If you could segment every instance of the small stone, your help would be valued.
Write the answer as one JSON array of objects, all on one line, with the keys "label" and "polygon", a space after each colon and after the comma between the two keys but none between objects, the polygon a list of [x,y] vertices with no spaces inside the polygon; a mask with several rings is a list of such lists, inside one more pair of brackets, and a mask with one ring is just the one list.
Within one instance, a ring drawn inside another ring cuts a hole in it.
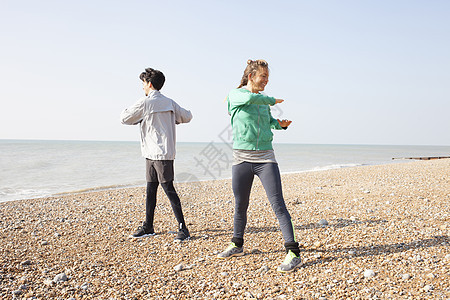
[{"label": "small stone", "polygon": [[27,290],[28,289],[27,285],[23,284],[25,285],[22,285],[18,288],[22,290]]},{"label": "small stone", "polygon": [[241,287],[242,285],[239,283],[235,282],[234,284],[233,282],[233,288],[236,288],[237,289]]},{"label": "small stone", "polygon": [[375,272],[373,270],[369,269],[368,269],[364,271],[364,277],[367,278],[371,278],[375,276]]},{"label": "small stone", "polygon": [[409,280],[411,277],[411,275],[407,273],[406,273],[402,275],[402,279],[405,280]]},{"label": "small stone", "polygon": [[446,260],[450,260],[450,254],[447,254],[445,257]]},{"label": "small stone", "polygon": [[357,253],[355,251],[351,250],[349,250],[348,253],[350,255],[354,255]]},{"label": "small stone", "polygon": [[227,277],[229,274],[226,272],[221,272],[220,275],[224,277]]},{"label": "small stone", "polygon": [[50,286],[54,284],[54,281],[49,279],[45,279],[43,282],[44,285],[49,286]]},{"label": "small stone", "polygon": [[353,223],[354,222],[358,219],[354,216],[351,216],[350,219]]},{"label": "small stone", "polygon": [[268,272],[269,271],[269,267],[265,265],[263,266],[262,267],[258,269],[258,272],[264,273],[262,272]]},{"label": "small stone", "polygon": [[53,281],[57,283],[62,282],[64,282],[68,280],[67,275],[64,273],[59,273],[61,274],[57,274],[54,278]]},{"label": "small stone", "polygon": [[21,263],[22,266],[27,266],[31,265],[31,261],[30,260],[26,260],[22,262]]},{"label": "small stone", "polygon": [[183,265],[181,264],[179,264],[175,266],[174,269],[174,270],[178,272],[183,270]]},{"label": "small stone", "polygon": [[47,241],[43,241],[42,240],[41,245],[45,245],[43,246],[48,245],[48,242]]},{"label": "small stone", "polygon": [[89,283],[83,283],[80,287],[80,289],[85,290],[87,290],[89,287]]},{"label": "small stone", "polygon": [[436,277],[433,273],[429,273],[428,275],[427,273],[427,277],[431,279],[432,279]]},{"label": "small stone", "polygon": [[321,226],[325,226],[329,225],[328,221],[326,219],[322,219],[317,223]]},{"label": "small stone", "polygon": [[246,298],[255,298],[251,292],[248,291],[244,294]]},{"label": "small stone", "polygon": [[432,285],[426,285],[423,289],[423,291],[428,292],[432,291],[433,289],[434,291],[434,286]]},{"label": "small stone", "polygon": [[55,232],[54,237],[60,237],[62,235],[60,233],[56,233]]},{"label": "small stone", "polygon": [[16,296],[23,294],[22,293],[22,291],[20,290],[16,290],[12,291],[12,294]]},{"label": "small stone", "polygon": [[314,256],[314,258],[319,259],[323,256],[319,253],[315,253]]},{"label": "small stone", "polygon": [[313,242],[315,243],[313,244],[315,248],[318,248],[323,244],[319,241],[315,241],[317,242]]},{"label": "small stone", "polygon": [[347,281],[348,284],[353,284],[354,282],[354,280],[352,279],[350,279],[348,280]]}]

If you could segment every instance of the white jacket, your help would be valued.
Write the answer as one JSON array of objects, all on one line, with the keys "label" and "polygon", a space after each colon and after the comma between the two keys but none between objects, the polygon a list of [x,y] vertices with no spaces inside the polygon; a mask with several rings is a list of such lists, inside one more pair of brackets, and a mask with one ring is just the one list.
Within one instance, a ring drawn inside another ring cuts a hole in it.
[{"label": "white jacket", "polygon": [[151,90],[148,96],[142,98],[134,105],[124,110],[121,114],[121,120],[122,124],[131,125],[136,125],[140,123],[141,147],[142,156],[149,159],[156,160],[174,160],[176,152],[175,146],[176,142],[176,133],[175,124],[188,123],[192,118],[191,112],[181,107],[174,101],[161,94],[161,92],[156,90]]}]

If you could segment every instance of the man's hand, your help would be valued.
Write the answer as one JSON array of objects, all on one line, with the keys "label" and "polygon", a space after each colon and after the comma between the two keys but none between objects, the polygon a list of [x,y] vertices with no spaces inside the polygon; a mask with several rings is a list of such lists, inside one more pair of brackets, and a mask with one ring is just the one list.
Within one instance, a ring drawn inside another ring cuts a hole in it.
[{"label": "man's hand", "polygon": [[293,122],[290,120],[282,119],[284,120],[277,119],[277,120],[279,123],[281,127],[287,127]]}]

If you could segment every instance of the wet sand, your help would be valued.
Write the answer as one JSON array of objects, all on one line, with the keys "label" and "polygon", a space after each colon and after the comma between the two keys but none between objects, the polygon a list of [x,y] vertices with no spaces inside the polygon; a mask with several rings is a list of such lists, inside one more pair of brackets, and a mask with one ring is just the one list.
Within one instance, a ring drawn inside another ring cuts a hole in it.
[{"label": "wet sand", "polygon": [[325,171],[282,175],[284,197],[294,223],[304,265],[292,273],[280,274],[275,270],[285,257],[281,231],[259,180],[255,179],[251,195],[243,257],[226,260],[218,260],[215,255],[227,246],[232,236],[233,198],[230,180],[176,184],[192,239],[188,242],[174,243],[176,223],[168,200],[160,188],[155,219],[156,236],[139,239],[128,238],[144,218],[145,188],[121,189],[0,203],[1,258],[0,263],[0,295],[2,299],[20,298],[45,299],[253,299],[450,299],[450,159],[429,161],[416,161],[378,166],[367,166]]}]

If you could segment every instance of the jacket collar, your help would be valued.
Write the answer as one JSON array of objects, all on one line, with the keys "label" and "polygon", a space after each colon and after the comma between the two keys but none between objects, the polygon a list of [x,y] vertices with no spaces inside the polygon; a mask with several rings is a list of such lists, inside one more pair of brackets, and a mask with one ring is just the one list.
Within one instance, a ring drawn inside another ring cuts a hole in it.
[{"label": "jacket collar", "polygon": [[159,95],[160,93],[160,91],[158,90],[150,90],[150,91],[147,96],[148,97],[152,97],[154,95]]}]

